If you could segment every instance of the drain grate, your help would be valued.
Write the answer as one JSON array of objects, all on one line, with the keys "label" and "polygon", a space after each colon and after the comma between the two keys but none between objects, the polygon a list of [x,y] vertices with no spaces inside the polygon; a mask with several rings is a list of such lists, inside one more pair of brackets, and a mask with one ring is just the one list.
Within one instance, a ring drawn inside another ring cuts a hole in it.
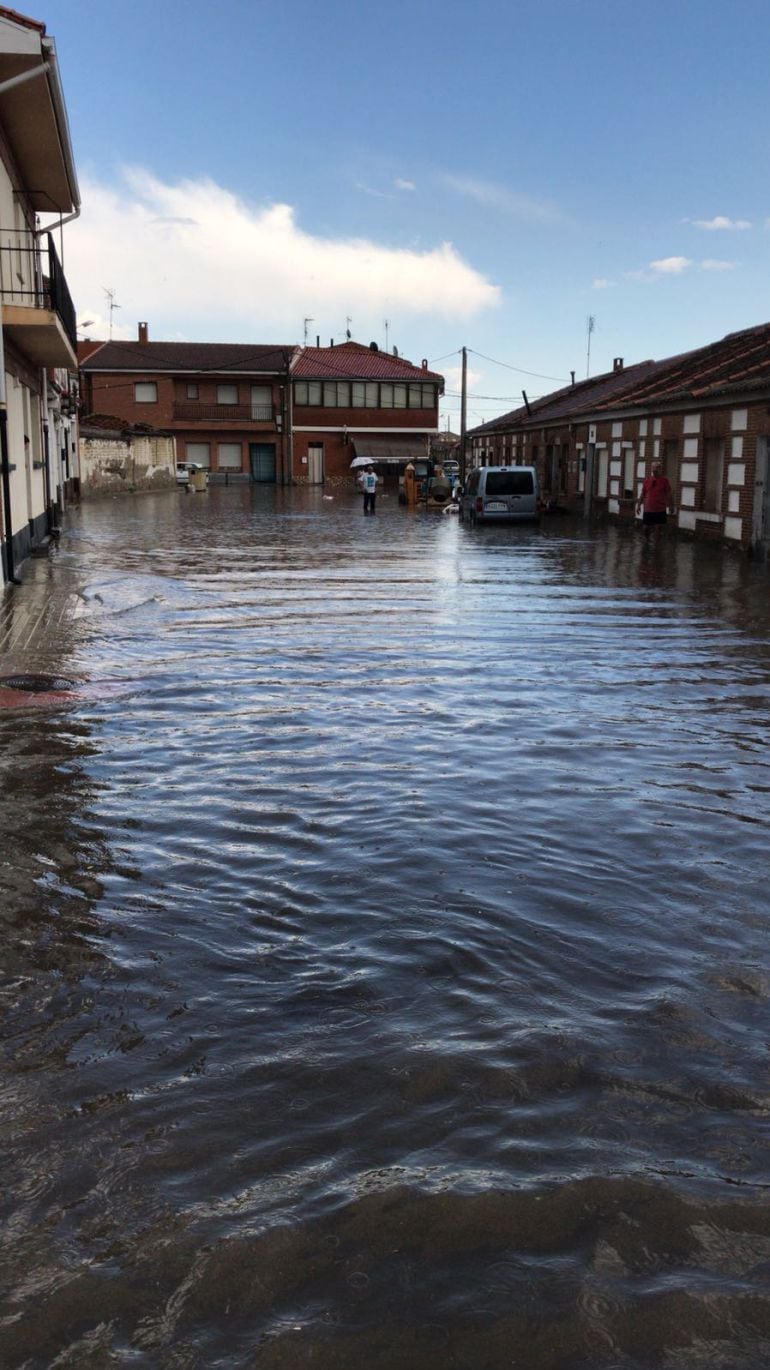
[{"label": "drain grate", "polygon": [[63,692],[76,688],[76,682],[68,678],[56,676],[39,674],[20,674],[0,677],[0,687],[33,693],[56,692]]}]

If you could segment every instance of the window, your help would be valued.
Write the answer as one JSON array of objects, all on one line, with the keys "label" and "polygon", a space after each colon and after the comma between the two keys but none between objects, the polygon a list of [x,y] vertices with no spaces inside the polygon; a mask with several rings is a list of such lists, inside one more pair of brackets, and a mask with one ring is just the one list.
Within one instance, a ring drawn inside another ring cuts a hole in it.
[{"label": "window", "polygon": [[308,391],[308,396],[307,403],[310,405],[320,406],[322,389],[320,382],[309,382],[307,387]]},{"label": "window", "polygon": [[186,461],[197,465],[206,469],[210,468],[210,444],[207,442],[188,442],[186,445]]},{"label": "window", "polygon": [[419,384],[410,384],[408,388],[408,408],[422,408],[422,386]]},{"label": "window", "polygon": [[187,398],[190,400],[197,400],[199,397],[199,388],[197,383],[187,383]]},{"label": "window", "polygon": [[384,384],[380,386],[380,408],[394,408],[393,393],[393,384]]},{"label": "window", "polygon": [[350,407],[350,382],[337,382],[337,405],[340,407]]},{"label": "window", "polygon": [[397,384],[393,386],[394,404],[394,408],[407,408],[407,386],[403,384]]},{"label": "window", "polygon": [[217,384],[217,403],[220,405],[234,405],[238,403],[238,389],[237,384]]},{"label": "window", "polygon": [[134,384],[134,398],[136,403],[157,403],[157,382],[138,382]]},{"label": "window", "polygon": [[308,386],[306,382],[295,382],[294,391],[294,396],[295,404],[299,406],[303,406],[308,404]]},{"label": "window", "polygon": [[323,385],[323,403],[325,407],[336,407],[337,399],[337,387],[335,382],[325,382]]},{"label": "window", "polygon": [[240,443],[219,443],[217,450],[217,463],[219,469],[236,470],[241,470],[242,464],[242,452]]}]

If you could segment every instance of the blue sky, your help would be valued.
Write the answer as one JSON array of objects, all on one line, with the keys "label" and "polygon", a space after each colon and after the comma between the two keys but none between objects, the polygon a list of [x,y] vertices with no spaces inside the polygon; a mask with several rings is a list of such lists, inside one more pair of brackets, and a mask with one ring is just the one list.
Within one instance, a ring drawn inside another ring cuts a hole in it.
[{"label": "blue sky", "polygon": [[[522,0],[518,3],[310,3],[183,0],[43,0],[34,13],[56,40],[83,197],[82,220],[65,230],[65,262],[80,318],[96,320],[87,335],[105,335],[107,286],[115,291],[114,336],[135,336],[136,320],[148,319],[151,337],[288,343],[302,341],[306,315],[310,340],[343,340],[348,317],[356,339],[387,344],[414,360],[440,358],[450,392],[458,391],[459,348],[469,346],[469,426],[492,417],[570,377],[586,375],[586,320],[592,314],[591,373],[609,369],[616,355],[629,362],[672,354],[770,318],[770,208],[766,60],[770,45],[770,5],[749,0],[726,5],[708,0]],[[449,392],[442,417],[457,428],[460,400]]]}]

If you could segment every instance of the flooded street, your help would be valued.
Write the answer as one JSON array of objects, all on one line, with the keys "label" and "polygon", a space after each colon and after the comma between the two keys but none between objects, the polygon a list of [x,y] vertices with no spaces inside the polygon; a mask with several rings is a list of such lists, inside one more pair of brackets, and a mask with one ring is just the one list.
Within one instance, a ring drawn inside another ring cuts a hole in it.
[{"label": "flooded street", "polygon": [[0,699],[2,994],[2,1366],[371,1370],[696,1370],[754,1370],[770,1361],[770,1032],[768,942],[770,578],[766,569],[700,544],[645,548],[640,533],[555,519],[537,528],[470,530],[439,514],[411,515],[386,498],[366,520],[356,499],[243,487],[103,502],[72,511],[58,552],[24,565],[24,585],[6,598],[2,674],[29,668],[75,679],[81,687],[58,701]]}]

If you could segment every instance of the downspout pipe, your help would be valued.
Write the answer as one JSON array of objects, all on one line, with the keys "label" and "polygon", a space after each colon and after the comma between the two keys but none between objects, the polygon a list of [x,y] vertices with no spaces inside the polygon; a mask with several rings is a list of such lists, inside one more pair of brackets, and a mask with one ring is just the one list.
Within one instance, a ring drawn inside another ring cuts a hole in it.
[{"label": "downspout pipe", "polygon": [[13,525],[8,444],[7,412],[4,353],[1,310],[0,306],[0,482],[2,490],[5,542],[5,578],[8,583],[16,585],[22,584],[15,574],[13,543]]}]

